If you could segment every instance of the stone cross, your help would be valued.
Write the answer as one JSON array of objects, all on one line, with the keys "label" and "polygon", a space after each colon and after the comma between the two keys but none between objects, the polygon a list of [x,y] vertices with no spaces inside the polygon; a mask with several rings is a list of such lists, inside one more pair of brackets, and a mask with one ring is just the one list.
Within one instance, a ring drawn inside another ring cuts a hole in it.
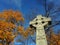
[{"label": "stone cross", "polygon": [[47,42],[45,31],[44,29],[48,27],[50,24],[51,26],[51,18],[49,17],[43,17],[42,15],[38,15],[36,18],[31,21],[30,22],[30,27],[35,29],[36,31],[36,45],[48,45]]}]

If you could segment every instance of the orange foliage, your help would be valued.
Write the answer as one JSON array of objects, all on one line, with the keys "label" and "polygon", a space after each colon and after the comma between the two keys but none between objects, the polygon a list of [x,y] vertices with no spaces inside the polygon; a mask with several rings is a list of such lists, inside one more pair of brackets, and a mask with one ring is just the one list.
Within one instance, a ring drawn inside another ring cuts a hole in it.
[{"label": "orange foliage", "polygon": [[4,21],[0,21],[0,30],[6,31],[5,30],[9,31],[10,29],[10,31],[14,29],[15,27],[15,25],[9,22],[9,23]]},{"label": "orange foliage", "polygon": [[49,43],[49,45],[60,45],[60,34],[56,34],[52,31],[49,33],[51,33],[49,38],[48,36],[50,35],[47,35],[47,39]]},{"label": "orange foliage", "polygon": [[23,18],[21,13],[18,11],[17,11],[7,10],[9,11],[5,10],[1,13],[0,14],[0,18],[4,18],[2,19],[9,21],[15,19],[17,21],[24,21],[24,18]]},{"label": "orange foliage", "polygon": [[[32,35],[33,35],[33,32],[35,32],[31,30],[31,28],[26,29],[28,30],[23,30],[25,29],[21,26],[17,26],[16,24],[18,21],[24,21],[24,19],[22,15],[19,11],[8,10],[4,10],[4,11],[0,13],[0,40],[4,40],[2,41],[6,40],[7,44],[6,45],[15,40],[13,39],[17,36],[18,32],[24,37],[26,38],[29,34]],[[16,27],[17,32],[13,32],[15,29]],[[16,21],[16,23],[15,22],[11,22],[14,21]]]},{"label": "orange foliage", "polygon": [[4,33],[1,29],[0,32],[0,39],[4,40],[2,39],[4,39],[4,34],[2,33]]},{"label": "orange foliage", "polygon": [[30,28],[29,28],[25,30],[24,29],[24,28],[20,26],[19,25],[18,30],[22,36],[23,35],[26,39],[29,34],[32,35],[34,34],[34,30],[33,30]]},{"label": "orange foliage", "polygon": [[12,32],[8,32],[8,30],[5,35],[7,37],[5,37],[7,42],[11,42],[14,41],[15,35],[14,36]]}]

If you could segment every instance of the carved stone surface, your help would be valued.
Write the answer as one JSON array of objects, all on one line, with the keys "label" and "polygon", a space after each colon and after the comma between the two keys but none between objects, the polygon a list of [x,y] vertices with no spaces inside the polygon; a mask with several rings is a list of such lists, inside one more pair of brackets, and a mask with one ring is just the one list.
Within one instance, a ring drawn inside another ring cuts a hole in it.
[{"label": "carved stone surface", "polygon": [[36,45],[47,45],[47,41],[45,32],[44,28],[45,30],[45,26],[49,26],[48,22],[49,23],[50,20],[51,22],[51,19],[46,17],[41,16],[43,15],[38,15],[37,17],[30,22],[30,25],[34,26],[31,28],[36,27]]}]

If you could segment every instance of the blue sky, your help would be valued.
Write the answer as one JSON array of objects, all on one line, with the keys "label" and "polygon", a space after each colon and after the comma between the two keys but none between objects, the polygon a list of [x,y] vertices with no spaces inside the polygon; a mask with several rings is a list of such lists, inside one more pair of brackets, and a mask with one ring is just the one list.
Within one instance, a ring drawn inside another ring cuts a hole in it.
[{"label": "blue sky", "polygon": [[[44,0],[0,0],[0,12],[4,10],[9,10],[10,9],[14,10],[18,10],[22,12],[24,18],[25,18],[24,26],[26,29],[29,25],[29,22],[35,17],[39,14],[40,14],[44,15],[45,13],[45,7],[43,6],[44,2]],[[60,6],[60,0],[47,0],[47,3],[52,2],[56,5],[53,6],[56,8]],[[54,27],[54,31],[57,32],[57,29],[60,29],[59,26],[60,25],[58,25]],[[32,12],[35,12],[35,15],[31,15]],[[58,16],[56,20],[60,20],[60,16],[59,18]],[[56,15],[60,15],[60,11],[58,14],[54,14]],[[31,19],[29,19],[30,16]],[[30,44],[33,45],[33,44],[34,43]],[[54,19],[53,18],[53,20],[54,20]]]}]

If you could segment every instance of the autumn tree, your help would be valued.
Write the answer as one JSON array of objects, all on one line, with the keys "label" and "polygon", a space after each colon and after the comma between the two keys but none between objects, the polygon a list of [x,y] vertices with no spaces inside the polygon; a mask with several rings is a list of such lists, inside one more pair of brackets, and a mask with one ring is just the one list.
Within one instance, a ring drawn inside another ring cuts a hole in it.
[{"label": "autumn tree", "polygon": [[47,37],[48,45],[60,45],[60,32],[57,34],[56,35],[52,29],[51,28],[49,32],[51,33],[46,35],[48,36]]},{"label": "autumn tree", "polygon": [[24,37],[25,39],[29,36],[27,35],[33,35],[34,31],[30,29],[32,28],[28,27],[27,30],[24,30],[24,27],[20,25],[17,25],[19,21],[20,22],[24,22],[24,19],[21,13],[22,12],[10,10],[5,10],[2,12],[0,12],[0,40],[3,42],[1,43],[0,44],[3,45],[5,44],[8,45],[12,42],[14,41],[14,39],[18,34],[18,33]]}]

